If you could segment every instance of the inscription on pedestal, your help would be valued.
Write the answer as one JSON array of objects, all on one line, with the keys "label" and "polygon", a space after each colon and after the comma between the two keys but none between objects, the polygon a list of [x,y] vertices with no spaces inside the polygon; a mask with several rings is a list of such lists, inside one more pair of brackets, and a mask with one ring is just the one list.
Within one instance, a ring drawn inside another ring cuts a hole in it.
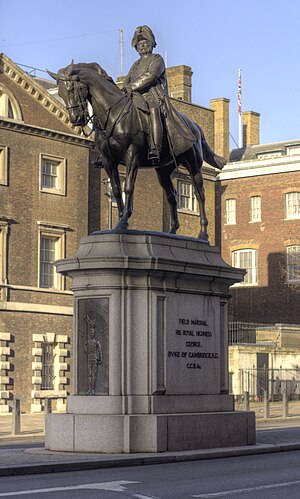
[{"label": "inscription on pedestal", "polygon": [[91,298],[89,299],[80,299],[78,302],[78,330],[77,334],[78,340],[78,369],[77,378],[78,394],[82,395],[86,394],[93,395],[108,395],[109,364],[108,360],[109,344],[109,302],[108,298]]},{"label": "inscription on pedestal", "polygon": [[173,314],[169,316],[169,323],[167,335],[167,393],[188,393],[193,394],[218,393],[220,382],[220,333],[219,310],[217,302],[213,303],[213,298],[191,296],[189,301],[185,300],[185,303],[179,303],[179,297],[174,298],[177,306],[172,303]]}]

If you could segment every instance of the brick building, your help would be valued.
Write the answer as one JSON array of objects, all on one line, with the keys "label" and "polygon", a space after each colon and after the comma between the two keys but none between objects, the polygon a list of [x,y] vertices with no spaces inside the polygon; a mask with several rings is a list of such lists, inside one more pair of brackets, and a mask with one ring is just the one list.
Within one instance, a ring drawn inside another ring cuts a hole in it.
[{"label": "brick building", "polygon": [[[0,356],[0,413],[9,412],[14,398],[20,398],[22,410],[38,412],[43,410],[45,396],[55,399],[57,409],[63,410],[67,393],[71,390],[72,306],[72,295],[69,282],[55,272],[54,260],[75,254],[81,237],[101,228],[105,229],[114,222],[116,211],[105,176],[91,165],[94,156],[92,140],[84,137],[69,121],[68,114],[60,101],[55,97],[56,89],[53,82],[31,77],[2,53],[0,59]],[[211,147],[219,154],[229,157],[229,101],[225,99],[213,99],[210,109],[191,103],[191,68],[183,66],[168,69],[170,95],[176,108],[200,124]],[[135,208],[130,228],[169,230],[169,213],[166,201],[153,169],[139,172],[135,196]],[[190,180],[180,166],[174,177],[179,197],[181,234],[197,236],[199,229],[199,215]],[[206,205],[208,214],[210,242],[214,244],[216,237],[215,210],[216,171],[207,164],[203,168],[206,192]],[[151,202],[153,211],[148,210]]]},{"label": "brick building", "polygon": [[[293,140],[278,143],[249,145],[243,150],[232,151],[231,159],[219,176],[220,181],[221,199],[222,254],[225,260],[235,266],[246,268],[247,272],[243,283],[233,286],[230,319],[236,321],[270,324],[280,323],[289,324],[300,324],[299,293],[298,286],[300,275],[300,141]],[[250,125],[252,141],[258,139],[258,118],[254,115],[254,124]]]},{"label": "brick building", "polygon": [[[38,412],[42,410],[43,401],[46,396],[55,397],[58,410],[64,407],[67,392],[70,388],[70,340],[72,329],[72,295],[68,284],[62,276],[56,274],[53,263],[55,259],[75,254],[81,236],[88,235],[89,223],[99,225],[99,199],[96,211],[92,206],[95,196],[89,200],[88,195],[89,182],[97,189],[97,180],[93,178],[94,170],[89,169],[90,150],[92,142],[80,136],[78,131],[70,124],[66,109],[45,89],[53,84],[32,78],[5,56],[1,54],[0,61],[0,354],[1,369],[0,386],[0,412],[8,412],[13,397],[21,398],[22,410]],[[89,209],[94,215],[89,217]]]}]

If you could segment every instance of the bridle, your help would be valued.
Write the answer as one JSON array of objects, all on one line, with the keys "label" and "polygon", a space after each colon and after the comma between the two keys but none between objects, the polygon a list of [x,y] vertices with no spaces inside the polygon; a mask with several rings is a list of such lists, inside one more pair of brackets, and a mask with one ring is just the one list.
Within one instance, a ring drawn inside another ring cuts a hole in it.
[{"label": "bridle", "polygon": [[[113,130],[117,124],[129,111],[129,109],[132,104],[132,100],[129,94],[123,94],[118,101],[106,109],[98,116],[94,112],[92,116],[89,116],[88,107],[86,101],[87,100],[83,90],[87,85],[81,82],[80,82],[77,75],[59,79],[58,81],[69,82],[73,82],[73,87],[74,99],[77,104],[66,106],[67,110],[78,108],[81,115],[85,118],[86,122],[85,126],[92,122],[93,128],[87,135],[83,127],[81,127],[82,133],[88,138],[93,132],[95,128],[107,140],[111,135]],[[109,127],[107,127],[109,116],[113,108],[120,103],[124,99],[126,99],[125,104],[118,116]],[[106,114],[105,126],[101,128],[100,118]]]},{"label": "bridle", "polygon": [[[92,120],[88,112],[88,108],[86,104],[86,98],[83,92],[84,87],[85,89],[85,84],[81,83],[73,76],[74,77],[69,76],[71,77],[59,78],[57,81],[58,84],[61,81],[65,83],[70,82],[73,84],[74,99],[77,104],[66,106],[67,111],[78,108],[81,116],[83,116],[86,121],[86,126]],[[91,130],[90,134],[86,134],[82,126],[81,129],[85,136],[89,136],[92,132]]]}]

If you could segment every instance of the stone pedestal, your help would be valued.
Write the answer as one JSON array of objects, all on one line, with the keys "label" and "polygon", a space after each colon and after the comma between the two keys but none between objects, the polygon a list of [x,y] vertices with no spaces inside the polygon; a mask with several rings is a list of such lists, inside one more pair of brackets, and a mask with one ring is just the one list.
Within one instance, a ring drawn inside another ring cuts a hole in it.
[{"label": "stone pedestal", "polygon": [[233,397],[228,394],[228,366],[227,303],[229,296],[229,286],[242,280],[244,271],[230,267],[221,258],[218,249],[195,239],[156,233],[129,231],[124,233],[103,232],[84,238],[75,257],[58,261],[57,270],[71,277],[74,294],[74,395],[68,397],[67,414],[49,414],[46,420],[46,448],[53,450],[118,453],[127,452],[157,452],[255,444],[255,425],[254,412],[235,412]]}]

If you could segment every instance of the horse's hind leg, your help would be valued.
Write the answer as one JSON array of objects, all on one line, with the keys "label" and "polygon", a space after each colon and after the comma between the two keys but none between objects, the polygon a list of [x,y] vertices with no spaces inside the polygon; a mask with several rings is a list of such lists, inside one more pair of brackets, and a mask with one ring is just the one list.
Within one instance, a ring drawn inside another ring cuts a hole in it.
[{"label": "horse's hind leg", "polygon": [[194,146],[186,155],[181,163],[188,169],[195,192],[196,197],[199,204],[200,214],[200,231],[197,238],[208,241],[208,235],[207,230],[208,222],[205,209],[205,198],[203,177],[201,172],[202,160],[201,155],[197,153]]},{"label": "horse's hind leg", "polygon": [[174,165],[170,166],[156,169],[156,172],[158,180],[165,192],[168,203],[170,208],[171,222],[169,233],[176,234],[179,227],[179,223],[177,209],[177,194],[172,181],[171,175],[174,170]]}]

